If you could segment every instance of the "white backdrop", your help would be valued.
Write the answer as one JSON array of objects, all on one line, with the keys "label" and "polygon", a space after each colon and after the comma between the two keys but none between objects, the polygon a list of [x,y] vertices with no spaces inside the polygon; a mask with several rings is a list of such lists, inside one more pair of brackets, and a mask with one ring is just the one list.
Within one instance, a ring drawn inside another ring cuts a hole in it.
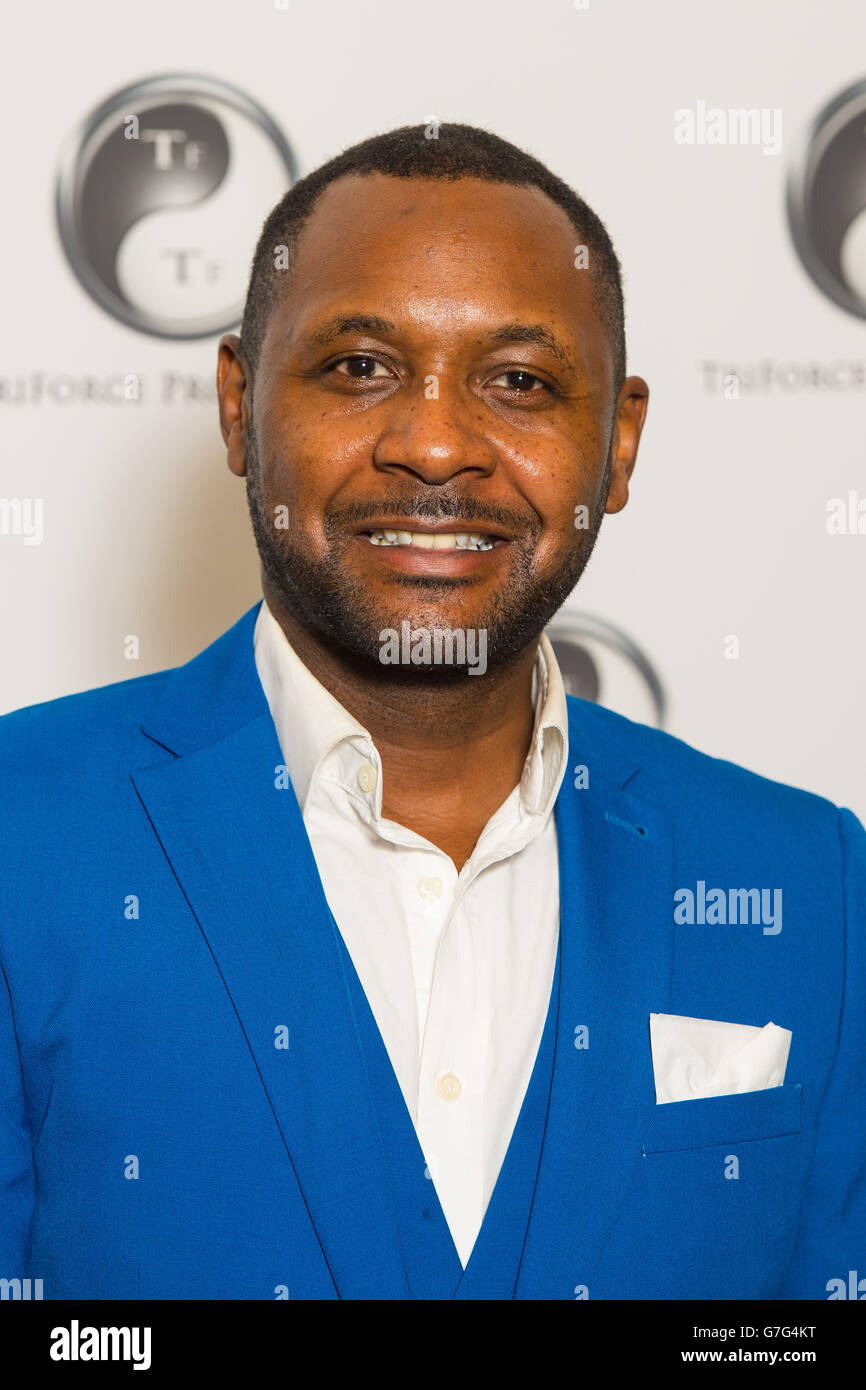
[{"label": "white backdrop", "polygon": [[[20,7],[4,21],[3,341],[0,350],[0,498],[44,499],[43,543],[29,546],[8,524],[0,538],[3,601],[1,709],[7,709],[178,664],[214,638],[260,595],[243,485],[227,473],[213,395],[216,336],[191,342],[145,336],[110,317],[81,289],[62,252],[53,211],[58,161],[69,132],[101,101],[129,83],[166,72],[202,73],[232,83],[262,104],[288,138],[303,173],[368,134],[435,116],[488,127],[539,156],[585,197],[607,223],[624,266],[630,370],[647,377],[650,409],[628,508],[605,522],[593,560],[571,603],[622,628],[645,649],[669,692],[669,730],[706,751],[825,795],[866,817],[866,776],[860,739],[866,691],[861,596],[866,536],[827,534],[827,501],[866,493],[864,388],[790,387],[746,390],[747,370],[768,360],[792,365],[864,362],[866,325],[821,294],[796,258],[785,214],[785,176],[810,120],[835,94],[866,76],[866,11],[859,0],[664,0],[588,0],[438,0],[434,6],[397,0],[293,0],[283,9],[268,0],[152,0],[140,11],[101,0],[72,6]],[[767,156],[759,146],[677,145],[673,112],[699,104],[783,111],[782,153]],[[139,375],[145,396],[123,405],[38,397],[37,372],[51,379]],[[707,362],[741,375],[739,400],[708,387]],[[125,658],[124,638],[139,637],[139,660]],[[725,641],[738,637],[739,659],[726,659]]]}]

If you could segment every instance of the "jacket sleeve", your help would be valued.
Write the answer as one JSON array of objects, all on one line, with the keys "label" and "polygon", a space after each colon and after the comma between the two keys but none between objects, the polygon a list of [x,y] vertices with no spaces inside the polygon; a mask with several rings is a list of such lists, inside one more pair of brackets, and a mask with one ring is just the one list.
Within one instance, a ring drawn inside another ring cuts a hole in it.
[{"label": "jacket sleeve", "polygon": [[821,1112],[814,1158],[793,1257],[778,1297],[785,1299],[827,1300],[832,1297],[866,1297],[866,832],[852,813],[845,809],[838,811],[843,865],[845,972],[838,1046]]},{"label": "jacket sleeve", "polygon": [[12,1280],[28,1277],[30,1230],[35,1198],[35,1184],[31,1140],[27,1120],[20,1062],[10,994],[5,973],[0,969],[0,1279]]}]

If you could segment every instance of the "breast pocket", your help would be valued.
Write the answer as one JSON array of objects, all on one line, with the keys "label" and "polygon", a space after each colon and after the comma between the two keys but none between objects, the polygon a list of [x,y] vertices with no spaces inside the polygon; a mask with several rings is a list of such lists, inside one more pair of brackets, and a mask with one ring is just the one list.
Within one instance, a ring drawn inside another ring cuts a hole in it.
[{"label": "breast pocket", "polygon": [[802,1133],[802,1086],[798,1083],[788,1083],[768,1089],[660,1104],[656,1105],[646,1128],[642,1146],[642,1154],[646,1155],[769,1139]]}]

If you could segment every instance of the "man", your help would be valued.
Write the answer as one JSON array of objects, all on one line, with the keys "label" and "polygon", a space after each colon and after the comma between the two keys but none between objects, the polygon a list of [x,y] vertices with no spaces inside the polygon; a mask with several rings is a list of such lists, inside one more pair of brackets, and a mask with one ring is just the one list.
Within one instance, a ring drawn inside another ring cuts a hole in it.
[{"label": "man", "polygon": [[246,480],[265,600],[186,666],[8,715],[2,726],[3,801],[2,1276],[42,1278],[45,1297],[264,1299],[827,1299],[863,1266],[866,1230],[866,1065],[863,830],[850,812],[702,755],[668,736],[566,695],[544,627],[581,576],[604,514],[624,507],[649,395],[643,379],[626,375],[619,265],[604,227],[584,202],[534,159],[480,129],[443,124],[436,134],[408,127],[360,144],[295,185],[268,218],[256,253],[242,330],[219,343],[218,402],[230,469]]}]

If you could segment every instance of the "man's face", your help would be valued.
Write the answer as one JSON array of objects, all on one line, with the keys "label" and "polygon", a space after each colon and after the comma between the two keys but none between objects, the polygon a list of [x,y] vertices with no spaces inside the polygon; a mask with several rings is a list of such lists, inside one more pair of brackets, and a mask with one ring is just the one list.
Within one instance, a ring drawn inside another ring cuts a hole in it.
[{"label": "man's face", "polygon": [[[623,506],[645,407],[624,409],[614,398],[609,343],[593,302],[592,270],[574,268],[576,234],[566,214],[537,189],[476,181],[406,180],[376,175],[343,177],[324,191],[302,231],[280,304],[272,311],[246,413],[238,405],[245,384],[228,338],[221,344],[221,404],[231,467],[248,475],[248,495],[267,595],[332,648],[379,663],[384,630],[458,628],[485,632],[489,669],[511,660],[533,641],[576,583],[589,557],[604,511]],[[466,674],[440,665],[439,676]]]}]

